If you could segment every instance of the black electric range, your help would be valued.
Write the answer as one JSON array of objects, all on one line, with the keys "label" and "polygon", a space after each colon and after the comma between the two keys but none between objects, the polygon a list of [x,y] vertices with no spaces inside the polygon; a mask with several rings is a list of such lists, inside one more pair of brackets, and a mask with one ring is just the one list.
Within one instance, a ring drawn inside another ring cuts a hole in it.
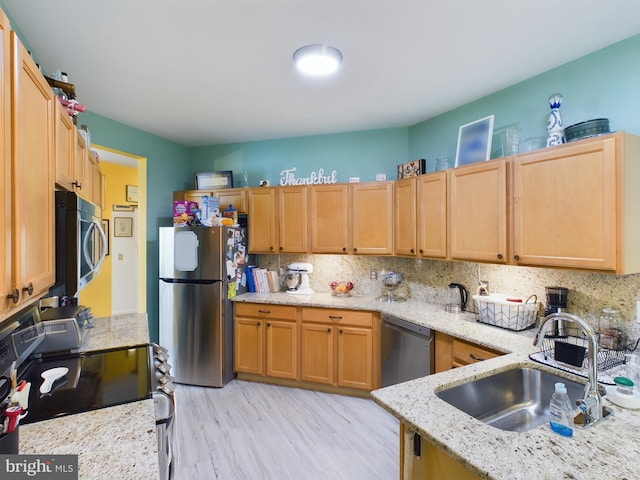
[{"label": "black electric range", "polygon": [[[21,420],[21,424],[33,423],[43,420],[122,404],[152,398],[151,359],[150,348],[147,344],[139,346],[81,353],[50,356],[29,359],[20,370],[18,379],[32,383],[29,395],[28,414]],[[66,366],[68,373],[54,382],[48,394],[40,394],[40,388],[43,383],[42,373],[49,369]]]}]

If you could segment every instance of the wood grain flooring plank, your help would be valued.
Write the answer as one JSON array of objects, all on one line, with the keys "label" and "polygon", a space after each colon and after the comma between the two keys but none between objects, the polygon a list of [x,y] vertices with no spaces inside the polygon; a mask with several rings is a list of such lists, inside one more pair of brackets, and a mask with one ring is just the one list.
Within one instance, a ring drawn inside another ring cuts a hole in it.
[{"label": "wood grain flooring plank", "polygon": [[398,421],[371,400],[286,387],[234,380],[221,389],[178,385],[175,395],[176,407],[175,447],[176,451],[176,480],[202,480],[206,479],[233,480],[392,480],[398,479]]}]

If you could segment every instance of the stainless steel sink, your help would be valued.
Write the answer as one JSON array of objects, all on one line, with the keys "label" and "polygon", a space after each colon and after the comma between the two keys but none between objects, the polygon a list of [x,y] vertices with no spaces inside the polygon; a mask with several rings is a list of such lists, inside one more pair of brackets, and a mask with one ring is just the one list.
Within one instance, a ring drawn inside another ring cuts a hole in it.
[{"label": "stainless steel sink", "polygon": [[549,403],[557,381],[566,384],[568,395],[572,405],[584,395],[584,385],[571,381],[548,372],[532,368],[519,367],[494,374],[494,375],[476,380],[438,392],[438,397],[462,411],[492,426],[503,430],[520,432],[535,428],[548,422]]}]

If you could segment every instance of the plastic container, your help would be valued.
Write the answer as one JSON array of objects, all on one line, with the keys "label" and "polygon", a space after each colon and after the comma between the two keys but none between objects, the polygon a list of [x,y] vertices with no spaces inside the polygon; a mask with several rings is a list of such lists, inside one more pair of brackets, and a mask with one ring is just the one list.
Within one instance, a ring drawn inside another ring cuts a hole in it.
[{"label": "plastic container", "polygon": [[555,384],[555,391],[551,398],[549,412],[549,418],[550,428],[555,432],[563,436],[568,437],[573,436],[573,410],[570,401],[568,397],[566,388],[564,383],[559,382]]}]

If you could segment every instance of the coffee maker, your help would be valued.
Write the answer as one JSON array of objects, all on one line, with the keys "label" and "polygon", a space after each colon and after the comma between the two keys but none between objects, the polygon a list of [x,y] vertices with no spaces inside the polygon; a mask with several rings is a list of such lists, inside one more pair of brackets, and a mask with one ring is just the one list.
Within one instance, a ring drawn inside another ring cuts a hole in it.
[{"label": "coffee maker", "polygon": [[286,274],[285,275],[285,283],[287,288],[286,293],[307,295],[315,293],[310,287],[309,274],[313,272],[313,265],[309,263],[297,262],[288,265]]},{"label": "coffee maker", "polygon": [[[557,286],[552,286],[550,287],[545,287],[546,297],[545,316],[546,316],[556,313],[566,312],[567,308],[568,294],[568,288]],[[550,330],[548,336],[557,337],[563,337],[567,336],[567,325],[565,320],[560,319],[553,322]]]}]

